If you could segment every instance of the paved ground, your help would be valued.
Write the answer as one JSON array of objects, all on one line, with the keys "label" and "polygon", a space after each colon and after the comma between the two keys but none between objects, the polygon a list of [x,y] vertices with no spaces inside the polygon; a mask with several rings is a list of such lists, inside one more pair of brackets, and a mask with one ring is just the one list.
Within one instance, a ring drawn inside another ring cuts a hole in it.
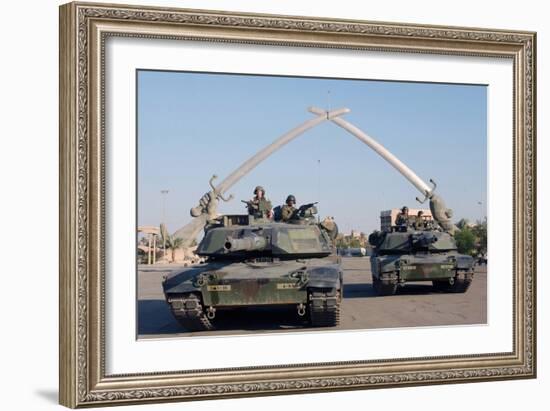
[{"label": "paved ground", "polygon": [[[343,257],[344,275],[344,291],[340,325],[334,329],[362,329],[465,324],[482,324],[487,322],[486,301],[486,293],[487,278],[485,266],[477,268],[473,283],[465,294],[449,294],[434,292],[431,287],[431,283],[409,283],[398,291],[398,295],[381,297],[376,295],[372,287],[369,258],[362,257]],[[138,279],[138,337],[143,338],[223,334],[239,334],[263,332],[282,332],[290,330],[313,330],[304,326],[293,309],[244,309],[217,313],[217,331],[187,333],[172,316],[164,299],[161,287],[161,281],[164,274],[177,267],[173,265],[159,266],[139,266]]]}]

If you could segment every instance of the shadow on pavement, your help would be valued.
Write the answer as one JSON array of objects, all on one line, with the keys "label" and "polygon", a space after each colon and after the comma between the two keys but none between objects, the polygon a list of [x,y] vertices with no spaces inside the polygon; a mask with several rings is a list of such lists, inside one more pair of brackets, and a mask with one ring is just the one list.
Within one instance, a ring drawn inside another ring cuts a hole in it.
[{"label": "shadow on pavement", "polygon": [[[378,298],[391,297],[393,296],[378,296],[371,283],[354,283],[344,285],[344,291],[343,296],[347,299],[360,298],[373,297]],[[422,284],[413,283],[409,283],[397,288],[396,295],[417,295],[440,294],[445,292],[434,290],[430,281]]]},{"label": "shadow on pavement", "polygon": [[420,295],[435,294],[439,294],[442,292],[435,291],[432,285],[431,280],[430,282],[426,282],[422,284],[416,284],[406,283],[403,287],[398,287],[397,291],[397,295]]},{"label": "shadow on pavement", "polygon": [[355,298],[376,297],[377,295],[373,289],[372,284],[366,283],[354,283],[352,284],[344,284],[344,290],[343,295],[344,299]]},{"label": "shadow on pavement", "polygon": [[[252,308],[242,308],[227,310],[219,310],[214,321],[217,331],[228,330],[236,330],[255,331],[278,330],[301,328],[307,325],[305,318],[298,317],[296,309],[290,307],[256,307]],[[186,331],[173,317],[167,304],[164,300],[140,300],[138,303],[138,335],[159,334],[169,334],[185,332]]]},{"label": "shadow on pavement", "polygon": [[176,321],[170,311],[168,304],[163,300],[138,300],[138,335],[151,334],[167,334],[181,332],[182,328]]}]

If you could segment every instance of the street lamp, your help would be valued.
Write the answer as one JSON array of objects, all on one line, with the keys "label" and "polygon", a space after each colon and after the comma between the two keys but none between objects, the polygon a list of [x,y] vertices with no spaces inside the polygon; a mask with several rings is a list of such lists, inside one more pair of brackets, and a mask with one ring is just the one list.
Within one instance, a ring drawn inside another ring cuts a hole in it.
[{"label": "street lamp", "polygon": [[[317,202],[320,203],[321,199],[321,160],[319,159],[317,160],[318,170],[318,185]],[[317,205],[317,212],[318,214],[317,219],[319,223],[320,221],[320,207],[321,206]]]},{"label": "street lamp", "polygon": [[[162,198],[162,224],[165,230],[166,230],[165,219],[165,209],[166,197],[169,192],[169,190],[168,189],[164,189],[160,191]],[[163,256],[165,259],[166,255],[166,237],[165,233],[161,233],[161,234],[163,238]]]},{"label": "street lamp", "polygon": [[477,203],[480,207],[480,224],[483,224],[483,203],[480,201],[477,202]]}]

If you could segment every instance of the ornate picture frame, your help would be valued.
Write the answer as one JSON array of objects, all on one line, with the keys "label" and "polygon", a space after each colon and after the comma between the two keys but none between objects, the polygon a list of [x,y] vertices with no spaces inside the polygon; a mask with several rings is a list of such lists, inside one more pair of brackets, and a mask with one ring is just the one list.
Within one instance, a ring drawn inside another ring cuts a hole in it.
[{"label": "ornate picture frame", "polygon": [[[536,33],[530,32],[324,19],[299,17],[84,3],[70,3],[60,7],[60,357],[60,403],[70,408],[176,400],[190,400],[435,384],[529,378],[536,377]],[[513,234],[515,254],[513,260],[513,350],[509,352],[454,356],[411,358],[233,368],[107,376],[105,369],[105,208],[105,131],[104,125],[105,89],[105,40],[112,36],[266,45],[312,47],[461,56],[497,57],[513,60],[513,142]]]}]

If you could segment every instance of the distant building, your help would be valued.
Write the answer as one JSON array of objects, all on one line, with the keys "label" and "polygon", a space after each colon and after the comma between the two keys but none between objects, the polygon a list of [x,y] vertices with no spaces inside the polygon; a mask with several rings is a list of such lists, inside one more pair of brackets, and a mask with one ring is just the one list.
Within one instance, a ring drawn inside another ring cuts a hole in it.
[{"label": "distant building", "polygon": [[158,237],[160,237],[160,229],[155,226],[139,226],[138,229],[138,233],[142,233],[147,235],[147,240],[142,244],[138,245],[138,252],[137,250],[138,259],[149,264],[155,264],[159,247]]},{"label": "distant building", "polygon": [[352,238],[356,238],[358,239],[364,237],[364,233],[357,231],[352,229],[350,235],[348,236]]},{"label": "distant building", "polygon": [[[381,231],[390,231],[392,226],[394,226],[396,222],[397,215],[401,212],[401,208],[393,208],[395,209],[381,211],[380,216],[380,221],[381,225],[380,226]],[[419,211],[423,211],[423,218],[426,220],[433,220],[433,217],[429,209],[415,209],[409,208],[409,216],[416,216]]]},{"label": "distant building", "polygon": [[336,239],[336,243],[339,248],[364,248],[368,246],[368,236],[363,232],[356,230],[352,229],[349,234],[339,233]]}]

